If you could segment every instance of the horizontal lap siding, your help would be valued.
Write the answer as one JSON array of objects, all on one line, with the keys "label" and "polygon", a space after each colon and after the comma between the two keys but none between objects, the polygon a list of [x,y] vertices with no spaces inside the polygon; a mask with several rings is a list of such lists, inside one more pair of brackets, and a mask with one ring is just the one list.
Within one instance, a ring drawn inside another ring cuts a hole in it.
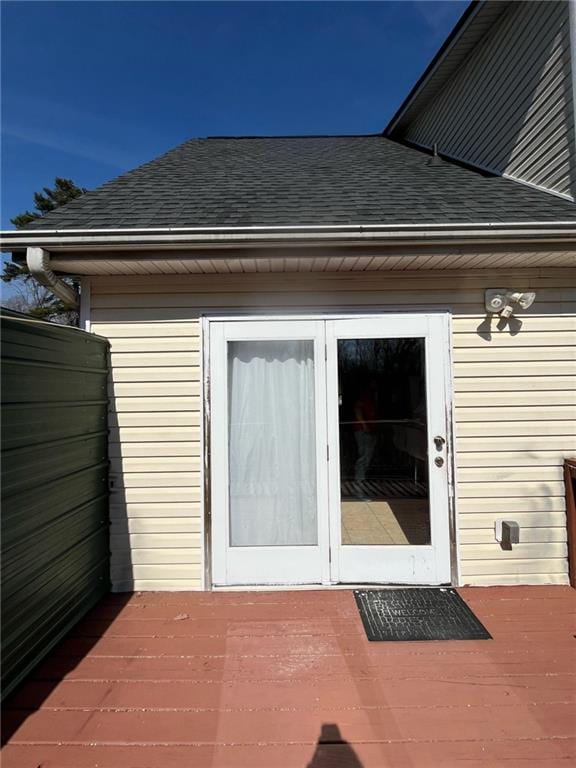
[{"label": "horizontal lap siding", "polygon": [[569,3],[564,1],[542,0],[538,2],[512,3],[477,45],[435,98],[421,108],[402,129],[403,137],[428,147],[436,143],[440,152],[566,195],[574,195],[574,126],[570,61]]},{"label": "horizontal lap siding", "polygon": [[[116,484],[112,499],[112,573],[115,589],[201,589],[202,554],[200,317],[203,311],[245,311],[362,307],[382,307],[404,309],[450,309],[453,314],[454,385],[461,579],[463,583],[567,583],[565,506],[560,468],[564,456],[576,454],[575,270],[545,270],[511,273],[337,274],[243,275],[93,278],[92,283],[92,329],[110,339],[112,350],[110,434],[110,455]],[[534,306],[513,319],[511,329],[497,331],[495,319],[488,325],[483,310],[484,289],[501,285],[538,292]],[[494,522],[499,516],[519,521],[521,543],[508,553],[494,541]]]},{"label": "horizontal lap siding", "polygon": [[[115,591],[199,589],[202,583],[202,537],[200,479],[201,452],[200,431],[201,388],[200,371],[200,324],[196,313],[191,312],[186,321],[142,323],[137,318],[110,322],[92,322],[92,330],[109,338],[111,346],[111,373],[108,388],[110,399],[110,467],[113,484],[111,499],[111,573]],[[94,303],[105,298],[94,284]],[[129,292],[123,299],[124,308],[129,308],[132,302]]]},{"label": "horizontal lap siding", "polygon": [[[540,315],[537,304],[521,318],[522,324],[514,335],[480,330],[479,318],[455,315],[453,322],[455,425],[457,437],[458,517],[462,582],[476,584],[567,583],[566,527],[562,459],[576,453],[576,317],[563,307],[556,315],[552,305],[546,315]],[[520,526],[520,543],[510,551],[501,550],[494,540],[494,520],[499,517],[517,521]]]}]

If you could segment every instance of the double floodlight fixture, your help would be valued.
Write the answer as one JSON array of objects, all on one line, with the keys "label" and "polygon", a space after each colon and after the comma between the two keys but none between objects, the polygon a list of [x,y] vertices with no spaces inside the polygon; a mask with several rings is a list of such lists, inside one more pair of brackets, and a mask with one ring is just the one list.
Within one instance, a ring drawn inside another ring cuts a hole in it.
[{"label": "double floodlight fixture", "polygon": [[485,307],[487,312],[498,314],[504,318],[509,318],[517,307],[524,309],[528,309],[533,303],[536,296],[535,292],[521,292],[504,289],[488,289],[485,293]]}]

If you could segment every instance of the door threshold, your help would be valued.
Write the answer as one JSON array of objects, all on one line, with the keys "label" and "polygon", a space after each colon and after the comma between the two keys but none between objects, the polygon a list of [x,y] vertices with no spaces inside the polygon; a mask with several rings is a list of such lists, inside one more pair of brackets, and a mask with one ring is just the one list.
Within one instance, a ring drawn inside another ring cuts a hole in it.
[{"label": "door threshold", "polygon": [[417,584],[385,583],[372,582],[368,583],[332,584],[260,585],[232,585],[228,586],[220,585],[213,585],[211,591],[215,592],[278,591],[346,590],[365,589],[396,589],[401,588],[405,589],[446,588],[452,588],[454,585],[448,583],[444,584]]}]

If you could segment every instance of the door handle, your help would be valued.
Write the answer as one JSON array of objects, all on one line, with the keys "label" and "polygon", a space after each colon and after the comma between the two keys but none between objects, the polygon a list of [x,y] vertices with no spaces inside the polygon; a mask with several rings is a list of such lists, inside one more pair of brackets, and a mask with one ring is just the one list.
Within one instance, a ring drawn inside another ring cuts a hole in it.
[{"label": "door handle", "polygon": [[442,451],[444,445],[446,441],[442,436],[436,436],[433,440],[437,451]]}]

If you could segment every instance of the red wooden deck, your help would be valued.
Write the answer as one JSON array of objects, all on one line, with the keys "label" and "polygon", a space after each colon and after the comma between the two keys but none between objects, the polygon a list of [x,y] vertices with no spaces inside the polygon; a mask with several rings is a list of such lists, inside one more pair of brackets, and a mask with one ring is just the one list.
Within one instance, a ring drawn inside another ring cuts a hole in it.
[{"label": "red wooden deck", "polygon": [[495,640],[415,643],[369,643],[365,637],[351,591],[316,591],[217,593],[150,593],[106,598],[51,655],[6,705],[2,768],[361,768],[435,768],[504,766],[565,767],[576,763],[576,592],[568,587],[506,587],[459,590],[492,634]]}]

